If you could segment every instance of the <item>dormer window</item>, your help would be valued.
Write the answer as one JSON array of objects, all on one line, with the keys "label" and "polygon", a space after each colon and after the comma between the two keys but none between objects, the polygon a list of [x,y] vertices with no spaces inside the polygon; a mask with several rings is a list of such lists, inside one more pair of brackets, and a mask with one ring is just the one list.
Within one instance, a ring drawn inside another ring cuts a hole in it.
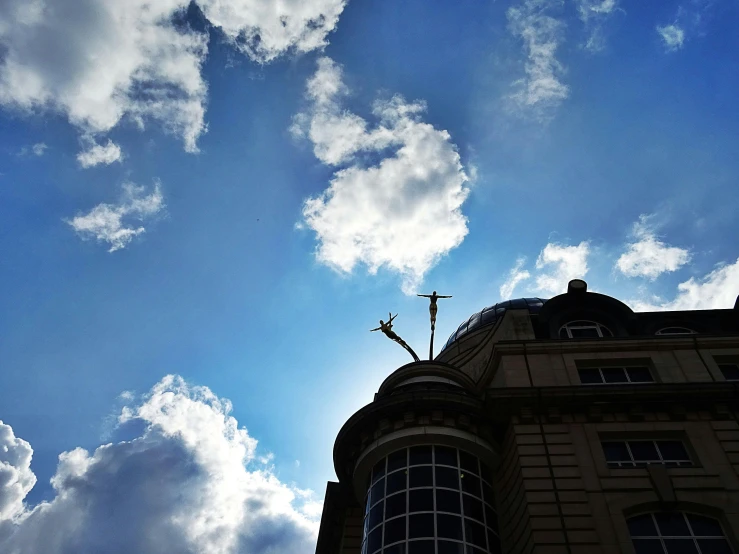
[{"label": "dormer window", "polygon": [[654,334],[659,335],[687,335],[696,334],[696,332],[688,328],[682,327],[667,327],[659,330]]},{"label": "dormer window", "polygon": [[599,323],[591,321],[580,320],[569,322],[562,326],[559,331],[559,338],[564,339],[595,338],[612,337],[613,333],[606,327]]}]

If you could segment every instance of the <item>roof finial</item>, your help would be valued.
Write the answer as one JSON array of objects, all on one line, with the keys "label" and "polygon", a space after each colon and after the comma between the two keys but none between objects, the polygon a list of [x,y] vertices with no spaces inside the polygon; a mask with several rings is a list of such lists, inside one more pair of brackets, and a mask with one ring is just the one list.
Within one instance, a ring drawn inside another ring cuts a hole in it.
[{"label": "roof finial", "polygon": [[435,331],[436,316],[438,311],[437,300],[441,298],[451,298],[451,296],[438,295],[435,289],[431,295],[423,294],[416,294],[420,297],[430,298],[430,303],[429,308],[431,327],[431,333],[429,355],[429,360],[433,360],[433,343]]}]

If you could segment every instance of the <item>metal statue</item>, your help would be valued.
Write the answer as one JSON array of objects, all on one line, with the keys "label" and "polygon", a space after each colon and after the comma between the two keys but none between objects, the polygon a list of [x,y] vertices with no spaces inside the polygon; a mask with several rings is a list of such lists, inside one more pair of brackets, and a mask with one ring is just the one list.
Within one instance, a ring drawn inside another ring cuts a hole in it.
[{"label": "metal statue", "polygon": [[389,311],[389,319],[387,323],[379,319],[380,327],[370,330],[371,332],[380,331],[387,337],[400,345],[409,352],[415,361],[421,361],[411,347],[399,336],[392,330],[392,321],[396,318],[398,314],[394,316]]},{"label": "metal statue", "polygon": [[436,318],[438,309],[437,302],[438,299],[451,298],[453,297],[449,295],[438,295],[436,290],[431,295],[423,294],[417,294],[417,296],[431,299],[430,300],[429,308],[431,327],[431,334],[429,352],[429,360],[433,360],[433,345],[434,339]]}]

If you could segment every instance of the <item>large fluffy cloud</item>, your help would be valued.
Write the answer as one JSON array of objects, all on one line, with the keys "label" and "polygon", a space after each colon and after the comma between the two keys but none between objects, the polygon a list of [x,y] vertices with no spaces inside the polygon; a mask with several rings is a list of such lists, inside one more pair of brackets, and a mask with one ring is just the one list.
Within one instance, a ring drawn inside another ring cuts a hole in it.
[{"label": "large fluffy cloud", "polygon": [[0,522],[13,519],[23,512],[23,500],[36,483],[36,478],[30,468],[32,449],[28,442],[15,436],[12,428],[0,420]]},{"label": "large fluffy cloud", "polygon": [[[148,120],[158,120],[169,131],[181,137],[188,151],[197,151],[197,139],[206,129],[204,118],[207,88],[200,72],[207,52],[207,35],[192,29],[183,21],[191,0],[8,0],[0,3],[0,105],[25,111],[52,110],[62,113],[86,134],[103,134],[126,117],[142,126]],[[202,0],[197,3],[210,23],[221,29],[238,48],[260,63],[269,61],[289,50],[308,51],[324,45],[326,36],[335,26],[346,0],[292,0],[281,2],[266,0]]]},{"label": "large fluffy cloud", "polygon": [[145,227],[140,223],[158,213],[164,208],[164,202],[160,184],[156,182],[153,191],[147,195],[144,187],[129,183],[123,184],[123,194],[119,204],[102,203],[94,207],[90,212],[76,216],[67,222],[77,233],[83,239],[94,239],[100,242],[106,242],[110,245],[109,252],[113,252],[127,246],[133,238],[145,232]]},{"label": "large fluffy cloud", "polygon": [[375,102],[373,112],[379,122],[372,128],[365,119],[342,108],[342,98],[348,91],[342,80],[341,68],[327,57],[319,60],[317,72],[307,83],[308,110],[296,116],[292,131],[297,136],[307,137],[312,143],[315,155],[324,163],[337,168],[327,190],[306,200],[303,209],[304,223],[316,232],[319,243],[317,250],[318,260],[341,272],[351,272],[358,263],[364,263],[372,274],[384,266],[402,275],[404,292],[411,293],[439,258],[461,243],[468,231],[461,207],[469,192],[465,184],[468,180],[455,145],[446,131],[437,129],[420,118],[426,107],[422,102],[409,102],[399,96]]},{"label": "large fluffy cloud", "polygon": [[541,292],[556,295],[566,292],[568,281],[577,278],[584,278],[588,271],[587,259],[590,253],[590,247],[588,242],[583,241],[579,245],[571,246],[552,243],[547,244],[538,257],[536,263],[536,269],[540,271],[536,277],[536,289]]},{"label": "large fluffy cloud", "polygon": [[[310,493],[284,485],[255,455],[257,443],[230,414],[231,403],[215,396],[208,388],[188,386],[180,377],[168,376],[155,386],[140,404],[124,408],[118,423],[144,428],[136,439],[101,446],[91,453],[80,448],[61,454],[52,483],[56,494],[52,500],[27,509],[18,504],[33,483],[33,479],[14,489],[0,487],[0,551],[9,554],[96,554],[100,552],[150,554],[307,554],[313,551],[317,529],[316,511]],[[10,427],[0,425],[0,486],[3,483],[3,449],[10,446],[12,475],[28,472],[31,447],[5,430]],[[11,510],[1,511],[8,504]]]},{"label": "large fluffy cloud", "polygon": [[523,0],[519,5],[509,8],[507,14],[510,32],[522,40],[527,59],[525,65],[525,77],[515,82],[516,91],[510,98],[516,108],[543,120],[551,118],[551,110],[557,107],[569,94],[569,87],[562,82],[564,67],[557,59],[556,52],[564,38],[564,23],[549,12],[562,6],[562,2],[554,0]]},{"label": "large fluffy cloud", "polygon": [[634,224],[632,234],[636,240],[628,245],[626,250],[616,261],[616,268],[625,275],[629,277],[644,277],[653,280],[663,273],[668,272],[673,272],[689,262],[691,256],[689,251],[678,247],[668,246],[656,237],[654,228],[650,223],[650,216],[642,215],[638,222]]},{"label": "large fluffy cloud", "polygon": [[665,301],[659,298],[654,298],[650,301],[638,300],[632,300],[630,303],[634,309],[642,311],[724,309],[728,309],[733,307],[739,292],[739,258],[732,264],[721,265],[700,279],[692,278],[679,284],[677,288],[677,293],[674,299]]}]

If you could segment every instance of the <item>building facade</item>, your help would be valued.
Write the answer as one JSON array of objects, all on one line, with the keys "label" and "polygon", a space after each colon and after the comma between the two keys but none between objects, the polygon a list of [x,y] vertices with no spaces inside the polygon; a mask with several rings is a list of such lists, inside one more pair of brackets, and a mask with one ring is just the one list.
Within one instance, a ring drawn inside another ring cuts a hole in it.
[{"label": "building facade", "polygon": [[615,298],[588,292],[584,281],[574,280],[566,293],[548,300],[530,298],[507,301],[475,313],[456,330],[433,361],[414,362],[397,369],[384,380],[372,403],[356,412],[341,429],[334,445],[334,460],[338,481],[328,483],[316,552],[322,554],[484,554],[488,553],[611,554],[739,554],[739,308],[722,310],[636,313]]}]

